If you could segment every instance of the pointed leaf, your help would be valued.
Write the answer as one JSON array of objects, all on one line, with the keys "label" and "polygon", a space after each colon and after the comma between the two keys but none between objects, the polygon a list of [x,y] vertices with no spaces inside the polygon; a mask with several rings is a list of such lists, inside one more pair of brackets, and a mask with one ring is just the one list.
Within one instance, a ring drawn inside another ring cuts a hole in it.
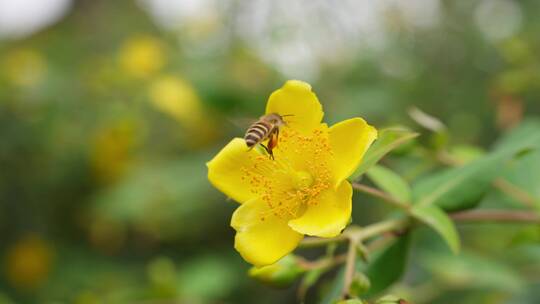
[{"label": "pointed leaf", "polygon": [[501,166],[508,160],[527,147],[523,146],[515,146],[513,147],[499,150],[469,163],[461,167],[447,169],[422,178],[413,185],[413,202],[418,205],[424,206],[437,205],[445,210],[450,211],[460,210],[474,207],[478,204],[490,186],[492,181],[502,174]]},{"label": "pointed leaf", "polygon": [[319,303],[322,304],[333,304],[338,300],[340,299],[341,293],[343,289],[344,283],[344,279],[345,267],[341,267],[336,273],[332,283],[331,284]]},{"label": "pointed leaf", "polygon": [[450,248],[454,253],[458,253],[460,248],[460,243],[459,236],[453,223],[446,213],[439,208],[433,205],[429,206],[415,205],[411,210],[411,215],[420,221],[424,223],[435,230],[444,240]]},{"label": "pointed leaf", "polygon": [[485,255],[481,255],[471,252],[464,252],[458,256],[431,252],[421,256],[421,262],[433,275],[437,280],[442,282],[447,286],[452,286],[458,289],[471,289],[475,288],[482,289],[504,291],[511,293],[518,293],[522,292],[526,285],[519,273],[519,267],[509,265],[506,255],[500,260]]},{"label": "pointed leaf", "polygon": [[410,202],[411,198],[411,190],[409,185],[403,178],[393,171],[383,166],[375,165],[367,171],[367,175],[377,186],[383,190],[388,193],[396,199],[402,202]]},{"label": "pointed leaf", "polygon": [[370,281],[371,286],[366,295],[369,296],[376,294],[384,290],[401,278],[405,270],[410,242],[410,238],[408,234],[400,237],[392,244],[379,253],[375,255],[372,261],[366,267],[365,272]]},{"label": "pointed leaf", "polygon": [[374,165],[389,152],[419,135],[419,134],[404,128],[396,127],[379,130],[378,138],[368,150],[365,155],[361,164],[349,179],[354,180],[363,174]]}]

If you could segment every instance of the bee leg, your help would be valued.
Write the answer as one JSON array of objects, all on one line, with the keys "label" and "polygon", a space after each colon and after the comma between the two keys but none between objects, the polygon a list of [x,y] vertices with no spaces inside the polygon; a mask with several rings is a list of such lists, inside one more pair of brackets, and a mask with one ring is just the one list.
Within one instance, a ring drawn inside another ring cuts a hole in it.
[{"label": "bee leg", "polygon": [[269,155],[272,160],[274,160],[274,158],[272,150],[263,144],[260,144],[266,151]]},{"label": "bee leg", "polygon": [[275,128],[272,132],[270,136],[269,140],[267,144],[267,151],[270,156],[271,159],[274,160],[273,150],[277,145],[279,132],[279,128]]},{"label": "bee leg", "polygon": [[265,150],[266,152],[270,154],[268,147],[261,143],[260,146],[262,146]]}]

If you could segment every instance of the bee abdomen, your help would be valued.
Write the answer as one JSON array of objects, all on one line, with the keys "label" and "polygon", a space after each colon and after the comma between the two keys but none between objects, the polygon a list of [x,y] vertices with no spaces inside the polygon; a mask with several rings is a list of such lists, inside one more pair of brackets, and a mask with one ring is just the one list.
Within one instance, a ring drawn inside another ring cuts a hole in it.
[{"label": "bee abdomen", "polygon": [[268,135],[271,128],[271,125],[263,121],[259,121],[250,126],[250,127],[247,131],[244,138],[248,147],[250,147],[250,148],[264,140]]}]

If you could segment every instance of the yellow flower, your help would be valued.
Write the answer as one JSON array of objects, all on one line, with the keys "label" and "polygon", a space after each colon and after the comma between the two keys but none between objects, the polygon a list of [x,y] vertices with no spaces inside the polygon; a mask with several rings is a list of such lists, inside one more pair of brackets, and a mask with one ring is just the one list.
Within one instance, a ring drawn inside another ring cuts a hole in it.
[{"label": "yellow flower", "polygon": [[158,110],[171,116],[179,122],[185,129],[185,133],[188,146],[195,147],[211,142],[219,135],[220,130],[213,115],[207,110],[199,96],[194,86],[182,78],[171,75],[166,75],[158,78],[149,86],[149,99],[154,107]]},{"label": "yellow flower", "polygon": [[138,36],[129,39],[125,42],[120,51],[119,59],[122,67],[128,74],[138,78],[146,78],[153,75],[163,67],[165,63],[165,53],[164,48],[160,40],[151,36]]},{"label": "yellow flower", "polygon": [[300,81],[292,80],[271,95],[267,104],[266,113],[277,113],[283,115],[294,115],[288,119],[287,125],[281,129],[278,146],[274,150],[275,160],[270,159],[267,155],[259,153],[256,149],[248,150],[245,141],[237,137],[228,144],[208,163],[208,178],[215,187],[241,204],[232,216],[231,225],[236,231],[235,247],[245,260],[257,266],[269,265],[294,250],[304,235],[324,237],[334,237],[344,229],[350,218],[352,206],[352,187],[346,179],[351,175],[360,163],[365,152],[377,136],[377,130],[360,118],[355,118],[343,121],[330,127],[321,122],[323,115],[322,107],[309,84]]},{"label": "yellow flower", "polygon": [[200,122],[202,114],[202,109],[201,102],[193,86],[182,79],[174,76],[167,75],[159,78],[151,84],[149,91],[150,99],[154,106],[161,111],[170,115],[179,121],[188,125],[192,124],[194,122]]},{"label": "yellow flower", "polygon": [[19,240],[7,250],[5,259],[6,265],[6,276],[9,282],[18,288],[25,289],[32,289],[37,288],[43,284],[47,278],[52,267],[53,251],[47,242],[36,235],[28,235]]},{"label": "yellow flower", "polygon": [[91,152],[91,164],[95,174],[100,182],[109,183],[117,181],[129,168],[132,163],[132,150],[136,144],[136,140],[135,136],[137,131],[135,126],[131,120],[122,120],[111,126],[99,130],[96,135],[92,143]]}]

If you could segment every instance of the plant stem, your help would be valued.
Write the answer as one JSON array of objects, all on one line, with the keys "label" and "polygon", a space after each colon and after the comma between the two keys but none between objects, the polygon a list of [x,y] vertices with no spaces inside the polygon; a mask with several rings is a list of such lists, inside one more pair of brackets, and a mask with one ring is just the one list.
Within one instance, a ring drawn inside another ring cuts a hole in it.
[{"label": "plant stem", "polygon": [[301,241],[300,246],[301,247],[306,248],[317,247],[337,242],[341,242],[347,240],[347,238],[345,234],[344,233],[334,238],[329,238],[309,237],[305,238]]},{"label": "plant stem", "polygon": [[381,199],[395,206],[396,207],[407,210],[409,208],[409,204],[396,199],[390,195],[380,190],[363,184],[357,183],[352,183],[352,187],[357,190],[366,193],[370,195]]},{"label": "plant stem", "polygon": [[409,221],[407,218],[402,218],[398,219],[391,219],[372,224],[362,228],[358,228],[353,230],[349,232],[350,238],[354,238],[360,240],[358,241],[363,241],[372,237],[388,232],[396,231],[400,230],[404,228],[408,225]]},{"label": "plant stem", "polygon": [[345,254],[341,254],[339,255],[325,258],[314,261],[310,261],[302,258],[297,258],[299,259],[298,261],[300,266],[307,270],[320,269],[332,268],[334,266],[346,262],[346,256]]},{"label": "plant stem", "polygon": [[513,222],[536,223],[540,223],[540,216],[532,212],[528,211],[521,211],[499,210],[474,210],[470,211],[466,211],[450,213],[450,217],[456,221],[465,222]]},{"label": "plant stem", "polygon": [[[449,214],[451,218],[457,221],[477,221],[518,222],[525,222],[540,223],[540,216],[528,211],[494,210],[474,210],[472,211],[466,211],[451,213]],[[530,207],[537,205],[537,200],[529,194],[518,187],[503,179],[497,179],[493,184],[502,191],[515,199],[520,201]],[[410,206],[408,203],[404,203],[395,199],[388,194],[378,189],[357,183],[353,183],[353,188],[360,191],[381,199],[390,204],[408,211]]]},{"label": "plant stem", "polygon": [[539,200],[534,197],[530,194],[524,190],[508,181],[502,178],[498,178],[493,182],[493,186],[514,199],[519,202],[520,202],[529,207],[533,207],[539,204]]},{"label": "plant stem", "polygon": [[346,263],[345,267],[344,282],[342,293],[342,299],[349,293],[350,286],[354,278],[357,249],[358,244],[361,244],[363,240],[379,235],[386,232],[395,231],[399,230],[407,226],[409,221],[406,217],[401,219],[392,219],[370,225],[363,228],[352,227],[343,233],[349,238],[349,244]]},{"label": "plant stem", "polygon": [[310,237],[303,239],[299,246],[305,248],[323,246],[332,243],[355,239],[359,242],[386,232],[397,231],[406,227],[409,222],[407,218],[402,218],[398,219],[392,219],[375,223],[364,227],[355,226],[351,226],[344,231],[341,235],[333,238],[328,238]]},{"label": "plant stem", "polygon": [[[540,204],[540,200],[536,198],[529,193],[518,186],[501,177],[492,182],[492,186],[519,202],[529,207],[533,207]],[[443,164],[454,167],[464,165],[463,162],[458,160],[453,157],[446,151],[442,151],[436,155],[436,159]]]},{"label": "plant stem", "polygon": [[[397,231],[406,228],[409,221],[405,218],[393,219],[384,221],[369,225],[365,227],[351,226],[344,231],[340,236],[332,238],[327,238],[309,237],[304,239],[299,246],[303,247],[316,247],[332,243],[344,241],[352,237],[357,238],[362,241],[387,232]],[[449,216],[454,220],[460,222],[499,222],[532,223],[540,223],[540,217],[534,213],[527,211],[495,210],[472,210],[470,211],[463,211],[450,213]]]},{"label": "plant stem", "polygon": [[343,299],[348,295],[350,287],[354,277],[355,272],[356,258],[357,249],[356,246],[359,240],[352,238],[350,241],[347,254],[344,277],[344,282],[343,289],[341,295]]}]

